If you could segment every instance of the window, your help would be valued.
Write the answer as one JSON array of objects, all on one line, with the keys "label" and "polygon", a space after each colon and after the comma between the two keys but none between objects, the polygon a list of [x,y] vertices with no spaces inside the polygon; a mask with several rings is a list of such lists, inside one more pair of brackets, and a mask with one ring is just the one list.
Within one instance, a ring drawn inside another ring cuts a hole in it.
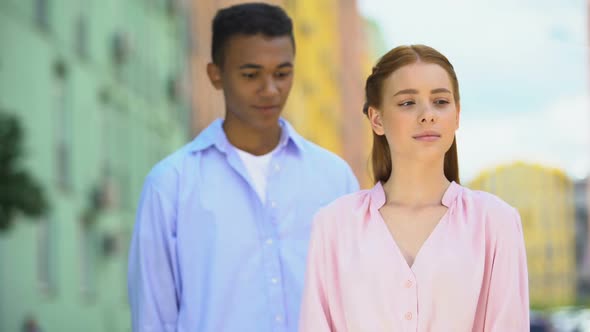
[{"label": "window", "polygon": [[116,196],[114,192],[113,175],[113,160],[115,159],[112,154],[112,149],[117,145],[112,123],[113,121],[110,109],[108,108],[104,108],[102,114],[101,129],[102,143],[100,151],[101,155],[101,170],[102,182],[100,187],[100,191],[104,201],[105,206],[112,207],[115,203]]},{"label": "window", "polygon": [[55,136],[56,170],[56,177],[59,188],[65,191],[70,190],[72,185],[71,158],[72,126],[72,117],[70,108],[68,104],[68,99],[69,93],[68,88],[66,67],[63,61],[59,61],[54,65],[53,100],[53,104],[55,115]]},{"label": "window", "polygon": [[36,23],[39,28],[45,31],[49,30],[49,0],[35,0],[35,9],[34,7],[35,21]]},{"label": "window", "polygon": [[165,9],[168,14],[169,15],[173,16],[177,14],[178,13],[180,4],[175,0],[164,0],[164,3]]},{"label": "window", "polygon": [[179,99],[179,92],[180,94],[179,88],[179,84],[178,79],[176,75],[171,75],[168,79],[166,85],[166,96],[169,102],[174,104],[178,103]]},{"label": "window", "polygon": [[286,10],[290,11],[293,15],[295,13],[296,9],[296,1],[294,0],[287,0],[284,2]]},{"label": "window", "polygon": [[55,237],[55,224],[53,219],[49,217],[44,217],[39,222],[38,226],[37,257],[37,277],[40,289],[47,294],[51,294],[55,293],[57,284],[56,281],[56,269],[57,263],[55,257],[55,252],[57,240]]},{"label": "window", "polygon": [[95,228],[93,225],[81,220],[79,228],[79,238],[80,282],[80,288],[83,296],[91,298],[95,296],[96,292],[96,256],[97,240]]},{"label": "window", "polygon": [[553,260],[555,255],[555,251],[556,251],[552,243],[550,242],[546,244],[545,249],[545,256],[546,262],[549,262],[549,264],[553,264]]},{"label": "window", "polygon": [[[181,56],[188,55],[192,55],[190,54],[196,53],[197,49],[198,43],[194,41],[194,39],[191,21],[186,17],[188,16],[183,16],[180,23],[182,28],[181,30],[182,34],[181,41],[183,43],[184,51]],[[192,23],[195,24],[197,23]]]},{"label": "window", "polygon": [[[123,257],[129,257],[130,240],[132,237],[132,230],[125,225],[121,232],[120,237],[121,235],[120,244],[120,251],[119,255]],[[128,272],[128,264],[120,264],[120,275],[122,280],[127,280]],[[122,287],[122,292],[120,293],[121,297],[121,302],[127,305],[128,301],[128,295],[126,287]]]},{"label": "window", "polygon": [[132,209],[132,205],[135,198],[131,199],[130,195],[131,183],[129,173],[132,163],[130,158],[133,154],[131,147],[133,137],[132,136],[132,131],[128,128],[132,126],[132,122],[130,114],[122,109],[118,109],[113,112],[114,118],[114,122],[112,128],[113,132],[112,135],[115,140],[113,143],[113,149],[110,154],[112,169],[111,167],[112,179],[114,183],[116,206],[123,209]]},{"label": "window", "polygon": [[134,205],[135,201],[134,197],[131,197],[131,179],[127,170],[122,169],[118,175],[117,184],[118,184],[117,188],[120,188],[119,192],[120,198],[119,196],[119,201],[120,207],[129,211],[133,211],[135,207]]},{"label": "window", "polygon": [[79,56],[84,59],[88,57],[88,22],[86,16],[81,14],[77,19],[75,25],[75,50],[78,55]]}]

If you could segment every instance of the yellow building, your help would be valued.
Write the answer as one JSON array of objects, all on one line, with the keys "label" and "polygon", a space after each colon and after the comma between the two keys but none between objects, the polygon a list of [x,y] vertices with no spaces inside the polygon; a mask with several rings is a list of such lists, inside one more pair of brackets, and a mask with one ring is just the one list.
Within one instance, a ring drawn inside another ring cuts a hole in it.
[{"label": "yellow building", "polygon": [[535,307],[548,307],[575,304],[576,296],[575,233],[575,220],[573,182],[562,171],[538,165],[519,162],[483,172],[467,186],[473,189],[487,191],[500,197],[519,210],[522,220],[528,260],[530,295],[531,305]]},{"label": "yellow building", "polygon": [[338,21],[338,0],[299,0],[297,1],[286,1],[286,8],[293,19],[295,38],[297,42],[296,69],[294,85],[289,100],[285,115],[301,133],[305,137],[342,156],[342,145],[340,139],[341,117],[339,113],[342,108],[339,87],[339,76],[341,67],[340,58],[340,33]]}]

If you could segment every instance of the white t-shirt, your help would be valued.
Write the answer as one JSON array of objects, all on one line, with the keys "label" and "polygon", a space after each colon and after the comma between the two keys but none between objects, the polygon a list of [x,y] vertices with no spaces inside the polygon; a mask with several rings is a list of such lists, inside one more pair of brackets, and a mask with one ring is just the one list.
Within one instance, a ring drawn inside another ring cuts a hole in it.
[{"label": "white t-shirt", "polygon": [[273,154],[277,149],[280,144],[274,150],[266,154],[259,156],[254,155],[236,148],[235,148],[253,182],[254,188],[262,203],[265,204],[266,200],[266,192],[268,173],[269,167]]}]

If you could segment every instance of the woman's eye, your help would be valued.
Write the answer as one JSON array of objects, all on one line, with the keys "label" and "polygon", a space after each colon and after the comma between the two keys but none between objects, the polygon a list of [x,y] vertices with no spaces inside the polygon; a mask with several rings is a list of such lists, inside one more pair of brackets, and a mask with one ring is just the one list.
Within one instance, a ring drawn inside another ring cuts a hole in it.
[{"label": "woman's eye", "polygon": [[402,106],[410,106],[415,104],[415,102],[413,101],[407,101],[403,102],[397,105]]},{"label": "woman's eye", "polygon": [[437,100],[436,99],[435,104],[440,105],[448,104],[450,103],[446,100]]}]

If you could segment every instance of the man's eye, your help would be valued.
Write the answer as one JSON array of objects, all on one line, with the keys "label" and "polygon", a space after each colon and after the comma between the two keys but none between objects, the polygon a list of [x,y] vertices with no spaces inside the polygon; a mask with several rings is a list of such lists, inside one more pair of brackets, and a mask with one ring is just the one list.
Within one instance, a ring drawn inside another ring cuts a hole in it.
[{"label": "man's eye", "polygon": [[258,75],[255,73],[242,73],[242,75],[244,78],[251,79],[255,78]]},{"label": "man's eye", "polygon": [[284,78],[290,76],[291,74],[291,72],[277,72],[276,75],[276,77],[280,78]]}]

